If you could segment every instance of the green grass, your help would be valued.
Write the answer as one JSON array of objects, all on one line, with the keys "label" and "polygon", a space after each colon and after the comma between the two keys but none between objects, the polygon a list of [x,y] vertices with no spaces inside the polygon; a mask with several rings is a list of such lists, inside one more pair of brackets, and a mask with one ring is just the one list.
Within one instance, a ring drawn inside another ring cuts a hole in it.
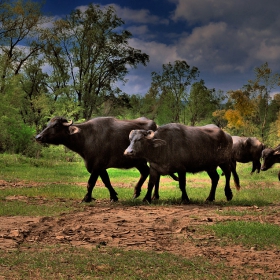
[{"label": "green grass", "polygon": [[[0,199],[7,196],[18,195],[30,197],[44,197],[51,200],[57,198],[66,199],[82,200],[86,192],[86,183],[90,175],[87,171],[82,160],[78,158],[73,162],[66,162],[62,156],[52,159],[31,159],[17,155],[0,154],[0,177],[13,185],[23,181],[26,187],[17,188],[12,187],[1,190]],[[277,168],[256,174],[250,175],[251,168],[251,164],[238,164],[238,173],[240,177],[241,186],[241,190],[237,191],[234,186],[232,179],[231,181],[232,189],[234,197],[232,201],[227,202],[225,198],[224,191],[225,177],[221,176],[216,193],[216,199],[215,203],[218,205],[254,206],[252,205],[264,206],[279,202],[280,200],[279,182],[277,179]],[[143,184],[141,196],[136,201],[132,199],[134,186],[138,180],[139,176],[139,171],[134,168],[129,170],[111,169],[107,169],[113,185],[118,194],[119,200],[125,204],[140,204],[146,192],[147,181]],[[203,204],[210,191],[210,180],[206,172],[202,172],[195,174],[187,174],[187,192],[192,204]],[[178,186],[178,182],[171,180],[165,180],[166,175],[161,178],[160,191],[160,200],[157,204],[162,205],[176,203],[180,202],[181,193]],[[93,191],[93,197],[97,199],[109,199],[109,193],[100,180],[99,186],[96,186]]]},{"label": "green grass", "polygon": [[[4,275],[10,279],[90,279],[112,279],[116,280],[133,279],[217,279],[216,273],[223,265],[222,263],[212,264],[201,257],[197,257],[189,260],[167,253],[160,253],[136,251],[125,251],[117,249],[93,249],[92,251],[66,246],[58,246],[41,248],[37,247],[26,248],[26,250],[19,252],[2,253],[0,256],[0,266],[9,268]],[[223,272],[219,272],[219,279],[227,279],[227,274],[232,270],[229,268],[223,268]]]},{"label": "green grass", "polygon": [[1,154],[0,157],[0,175],[1,179],[9,182],[26,181],[47,183],[48,182],[60,182],[60,181],[72,183],[77,182],[87,181],[89,177],[89,174],[86,169],[82,160],[75,162],[68,162],[61,160],[50,160],[36,159],[28,158],[18,155],[13,155]]},{"label": "green grass", "polygon": [[277,225],[266,223],[255,222],[247,221],[230,221],[218,223],[210,227],[215,233],[218,238],[222,238],[222,241],[227,244],[229,241],[236,244],[240,244],[247,247],[255,247],[258,249],[262,249],[267,248],[274,246],[280,249],[280,227]]},{"label": "green grass", "polygon": [[[8,252],[1,250],[0,257],[0,275],[10,279],[229,279],[233,268],[226,266],[224,262],[214,263],[202,256],[190,259],[182,258],[169,253],[163,253],[135,251],[125,251],[113,248],[101,247],[90,251],[66,245],[50,247],[46,245],[39,245],[27,247],[24,245],[17,250]],[[31,159],[17,155],[0,155],[0,180],[6,181],[9,185],[0,189],[0,216],[58,216],[64,213],[83,211],[85,207],[90,207],[96,205],[94,201],[89,204],[79,204],[86,192],[86,183],[89,177],[82,160],[78,158],[71,162],[65,160],[68,156],[53,152],[51,156],[41,159]],[[279,205],[280,197],[280,185],[277,177],[278,167],[256,174],[250,175],[251,164],[238,164],[237,170],[240,178],[241,190],[237,192],[231,179],[232,190],[234,196],[232,201],[227,202],[224,193],[225,178],[221,176],[217,189],[215,202],[209,203],[221,210],[217,214],[232,217],[229,221],[217,223],[210,226],[199,226],[195,229],[197,233],[210,232],[223,244],[240,244],[247,247],[254,247],[258,249],[280,248],[280,233],[279,226],[273,224],[248,221],[234,221],[235,216],[255,215],[257,217],[263,215],[271,215],[270,206]],[[115,189],[118,193],[119,201],[116,205],[130,206],[148,204],[141,201],[146,193],[147,180],[143,186],[141,195],[137,200],[132,199],[134,185],[138,181],[139,173],[136,169],[125,170],[109,169],[109,175]],[[210,190],[210,180],[206,172],[195,174],[187,174],[187,191],[191,204],[203,207]],[[151,204],[156,207],[179,205],[181,194],[178,186],[178,182],[162,177],[160,187],[160,200]],[[93,197],[97,199],[99,203],[109,203],[109,193],[100,180],[98,185],[93,189]],[[240,210],[234,210],[235,206],[241,206]],[[280,215],[277,207],[274,215]],[[263,208],[261,212],[255,211],[259,207]]]},{"label": "green grass", "polygon": [[49,202],[45,204],[41,204],[37,202],[39,201],[35,201],[32,204],[32,200],[27,203],[23,201],[11,201],[3,200],[1,201],[0,202],[1,207],[0,210],[0,216],[55,216],[59,214],[65,213],[73,211],[73,205],[72,207],[68,204],[61,202],[56,202],[52,203],[48,201]]}]

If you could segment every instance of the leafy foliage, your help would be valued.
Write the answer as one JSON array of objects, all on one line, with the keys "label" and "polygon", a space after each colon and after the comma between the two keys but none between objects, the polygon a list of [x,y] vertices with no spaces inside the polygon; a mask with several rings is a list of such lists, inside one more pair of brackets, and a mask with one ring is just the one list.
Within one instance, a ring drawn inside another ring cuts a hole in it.
[{"label": "leafy foliage", "polygon": [[107,102],[115,102],[123,97],[118,88],[114,86],[117,81],[125,82],[124,78],[128,71],[128,67],[136,67],[139,63],[146,65],[149,59],[148,55],[141,53],[141,51],[133,48],[128,45],[128,40],[131,36],[130,32],[120,29],[124,22],[118,17],[112,7],[100,9],[98,5],[89,5],[85,12],[78,9],[74,11],[64,19],[57,20],[54,24],[54,28],[49,31],[45,48],[46,55],[52,68],[52,83],[53,93],[56,97],[64,93],[60,89],[67,88],[68,96],[72,94],[77,105],[81,107],[81,116],[75,116],[88,119],[102,107]]},{"label": "leafy foliage", "polygon": [[[168,122],[180,122],[180,116],[183,109],[184,103],[187,99],[188,93],[187,89],[191,84],[192,81],[196,79],[199,74],[198,68],[189,66],[186,61],[180,61],[176,60],[173,66],[171,63],[165,64],[163,66],[162,74],[154,72],[152,74],[152,85],[157,91],[159,98],[159,103],[166,111],[172,115],[168,118]],[[164,121],[167,122],[167,120]]]},{"label": "leafy foliage", "polygon": [[280,94],[275,94],[272,98],[272,92],[276,85],[280,85],[280,74],[272,72],[267,63],[255,68],[255,79],[251,80],[241,89],[225,93],[219,90],[207,88],[203,80],[196,81],[200,73],[197,67],[188,65],[186,61],[176,61],[163,64],[161,73],[151,72],[152,83],[149,90],[144,96],[126,94],[117,87],[118,83],[125,83],[129,70],[141,64],[145,66],[149,61],[149,56],[140,50],[132,48],[128,43],[133,34],[123,28],[124,22],[116,13],[113,7],[102,8],[98,5],[91,4],[84,11],[77,9],[64,17],[56,20],[42,15],[41,10],[43,4],[29,0],[0,1],[0,94],[1,98],[0,109],[0,123],[2,127],[0,138],[0,150],[28,154],[34,156],[38,155],[39,146],[35,147],[31,136],[41,130],[52,116],[63,116],[78,121],[84,121],[95,116],[110,115],[122,118],[136,118],[144,116],[154,120],[160,125],[170,122],[180,122],[190,125],[202,125],[213,122],[233,134],[259,137],[266,145],[273,146],[279,144],[280,125],[279,124]]}]

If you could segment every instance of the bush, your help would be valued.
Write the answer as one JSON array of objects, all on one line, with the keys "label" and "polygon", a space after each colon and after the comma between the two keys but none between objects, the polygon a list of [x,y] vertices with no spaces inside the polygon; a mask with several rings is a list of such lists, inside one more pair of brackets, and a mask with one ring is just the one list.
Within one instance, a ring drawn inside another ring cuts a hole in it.
[{"label": "bush", "polygon": [[21,123],[15,119],[2,116],[0,119],[1,130],[0,141],[0,151],[3,152],[22,154],[31,157],[35,157],[41,149],[41,146],[34,142],[34,137],[36,133],[35,129],[23,123]]}]

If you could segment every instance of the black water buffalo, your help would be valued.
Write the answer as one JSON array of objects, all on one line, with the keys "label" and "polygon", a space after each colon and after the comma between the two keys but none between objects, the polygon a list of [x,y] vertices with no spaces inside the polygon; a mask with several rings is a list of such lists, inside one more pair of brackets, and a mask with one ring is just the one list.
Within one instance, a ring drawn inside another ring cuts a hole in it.
[{"label": "black water buffalo", "polygon": [[64,117],[56,117],[51,120],[46,128],[36,136],[36,140],[41,143],[45,143],[57,145],[61,144],[77,153],[84,159],[87,170],[91,174],[87,186],[87,193],[82,201],[89,202],[92,200],[92,192],[99,175],[110,193],[110,197],[111,201],[118,201],[117,192],[112,187],[106,168],[122,168],[126,169],[134,167],[138,169],[141,175],[139,180],[134,189],[134,197],[140,196],[141,187],[149,174],[149,168],[145,159],[135,158],[128,158],[122,153],[129,144],[128,136],[131,130],[136,129],[151,129],[156,130],[157,127],[154,121],[143,118],[132,120],[118,120],[112,117],[101,117],[95,118],[83,123],[73,125],[72,121],[68,122]]},{"label": "black water buffalo", "polygon": [[[268,170],[270,168],[276,163],[280,163],[280,145],[277,146],[277,147],[273,149],[271,148],[267,148],[262,151],[262,155],[263,163],[261,167],[261,170],[264,171]],[[278,178],[280,182],[280,170],[278,173]]]},{"label": "black water buffalo", "polygon": [[211,189],[207,201],[215,201],[215,194],[219,176],[216,170],[218,166],[222,169],[226,177],[225,193],[227,200],[231,200],[233,196],[230,187],[230,183],[231,171],[235,179],[236,187],[240,189],[238,176],[235,170],[232,170],[232,162],[231,158],[232,150],[232,139],[230,135],[224,132],[219,127],[192,127],[176,123],[172,123],[158,127],[157,131],[147,130],[132,130],[129,135],[130,144],[123,153],[129,157],[134,157],[145,158],[150,164],[150,176],[148,186],[148,191],[143,201],[151,202],[151,198],[153,186],[157,184],[160,176],[177,172],[179,177],[179,184],[182,194],[182,202],[188,202],[189,200],[186,190],[186,172],[194,173],[206,170],[212,181]]},{"label": "black water buffalo", "polygon": [[253,174],[257,169],[257,173],[259,173],[261,168],[261,162],[260,162],[262,151],[264,148],[264,144],[259,141],[256,137],[246,137],[232,136],[233,142],[233,146],[232,151],[233,161],[236,168],[236,162],[247,163],[252,161],[252,169],[251,174]]}]

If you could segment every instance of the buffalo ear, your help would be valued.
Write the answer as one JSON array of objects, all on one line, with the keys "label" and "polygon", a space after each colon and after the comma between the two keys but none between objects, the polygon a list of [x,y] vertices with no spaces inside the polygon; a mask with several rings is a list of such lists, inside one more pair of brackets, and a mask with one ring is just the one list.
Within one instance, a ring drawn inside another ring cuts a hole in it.
[{"label": "buffalo ear", "polygon": [[81,132],[80,131],[80,128],[79,128],[76,126],[69,126],[69,129],[70,135],[77,133]]},{"label": "buffalo ear", "polygon": [[280,151],[276,150],[274,153],[274,155],[279,155],[280,153]]},{"label": "buffalo ear", "polygon": [[167,144],[166,141],[165,141],[161,139],[153,139],[152,141],[153,147],[158,147],[163,146]]}]

